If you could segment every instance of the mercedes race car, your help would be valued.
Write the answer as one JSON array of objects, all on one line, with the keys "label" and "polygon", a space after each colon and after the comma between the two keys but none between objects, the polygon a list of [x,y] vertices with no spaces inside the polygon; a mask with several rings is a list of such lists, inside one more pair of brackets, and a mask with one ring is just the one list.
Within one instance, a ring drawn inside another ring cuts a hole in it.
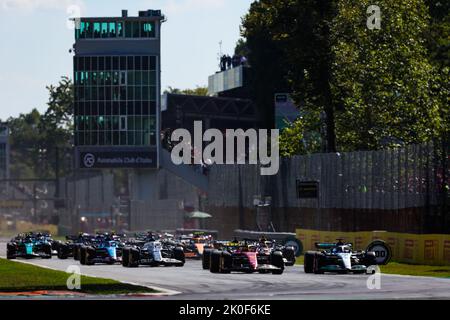
[{"label": "mercedes race car", "polygon": [[11,240],[7,245],[7,259],[12,259],[21,258],[30,259],[35,258],[52,259],[52,245],[44,235],[40,234],[29,233],[24,235],[19,235]]},{"label": "mercedes race car", "polygon": [[93,265],[99,263],[112,265],[113,264],[122,262],[122,258],[123,248],[124,244],[118,239],[114,237],[107,235],[98,235],[92,242],[88,244],[84,244],[79,247],[80,260],[80,264],[85,265]]},{"label": "mercedes race car", "polygon": [[316,243],[317,251],[309,251],[305,253],[304,262],[304,269],[306,273],[324,274],[325,272],[340,273],[373,273],[370,267],[378,265],[385,265],[391,260],[391,249],[385,242],[380,240],[372,242],[368,247],[366,251],[354,251],[351,243],[344,243],[342,239],[338,239],[338,243]]},{"label": "mercedes race car", "polygon": [[185,257],[183,248],[170,241],[160,241],[153,238],[141,239],[131,243],[123,249],[122,265],[125,267],[135,268],[141,265],[145,265],[154,267],[159,266],[170,266],[183,267],[185,263]]},{"label": "mercedes race car", "polygon": [[225,245],[219,250],[215,249],[211,250],[205,250],[203,261],[203,267],[205,268],[208,263],[210,272],[215,273],[222,273],[239,272],[252,273],[256,272],[263,273],[270,273],[280,275],[283,273],[285,265],[282,251],[274,251],[268,248],[265,250],[261,250],[258,246],[239,243],[230,243]]}]

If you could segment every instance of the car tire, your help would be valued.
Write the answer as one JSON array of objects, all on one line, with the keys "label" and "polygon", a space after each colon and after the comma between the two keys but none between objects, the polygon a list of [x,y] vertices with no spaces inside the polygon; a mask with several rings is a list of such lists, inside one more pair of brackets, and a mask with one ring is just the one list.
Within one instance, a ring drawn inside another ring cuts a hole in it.
[{"label": "car tire", "polygon": [[12,260],[16,259],[15,252],[16,254],[15,248],[11,245],[8,244],[7,247],[7,258],[8,260]]},{"label": "car tire", "polygon": [[228,252],[222,252],[220,262],[220,266],[219,264],[220,269],[220,273],[231,273],[232,265],[232,255]]},{"label": "car tire", "polygon": [[129,267],[129,262],[130,250],[128,248],[124,248],[122,252],[122,266],[125,267]]},{"label": "car tire", "polygon": [[324,271],[320,270],[322,263],[323,254],[319,252],[316,252],[314,256],[314,264],[313,271],[314,269],[314,274],[324,274]]},{"label": "car tire", "polygon": [[363,263],[367,268],[371,266],[373,266],[377,265],[376,259],[376,255],[375,252],[366,252],[364,256]]},{"label": "car tire", "polygon": [[283,251],[283,255],[285,259],[286,257],[287,263],[286,261],[285,266],[294,266],[296,262],[296,257],[295,250],[296,249],[288,247],[290,248],[285,248]]},{"label": "car tire", "polygon": [[210,272],[213,273],[219,273],[220,271],[221,253],[222,252],[214,250],[216,251],[211,252],[210,265]]},{"label": "car tire", "polygon": [[85,247],[81,247],[76,250],[79,252],[79,261],[81,265],[86,265],[87,251]]},{"label": "car tire", "polygon": [[276,270],[273,270],[272,273],[276,275],[280,275],[283,274],[285,266],[283,258],[283,253],[280,251],[276,251],[272,253],[270,257],[271,264],[276,267],[280,269]]},{"label": "car tire", "polygon": [[94,265],[94,264],[90,258],[95,256],[95,249],[92,247],[86,247],[86,251],[85,262],[86,265]]},{"label": "car tire", "polygon": [[67,247],[64,245],[62,244],[58,246],[57,254],[57,258],[63,260],[67,259],[68,257],[66,253],[64,252],[67,252]]},{"label": "car tire", "polygon": [[77,245],[76,244],[73,248],[73,257],[75,261],[80,261],[80,251],[81,247]]},{"label": "car tire", "polygon": [[51,259],[52,257],[52,246],[49,244],[44,246],[43,250],[46,256],[43,257],[43,259]]},{"label": "car tire", "polygon": [[211,254],[212,250],[208,249],[205,249],[202,256],[202,267],[204,270],[208,270],[210,267],[210,262]]},{"label": "car tire", "polygon": [[310,274],[314,273],[314,264],[315,252],[311,251],[309,251],[305,253],[304,260],[304,272],[308,274]]},{"label": "car tire", "polygon": [[184,251],[182,247],[176,247],[173,252],[174,258],[174,259],[182,262],[182,264],[177,264],[177,267],[183,267],[185,263],[185,256]]},{"label": "car tire", "polygon": [[137,249],[132,248],[129,252],[129,267],[131,268],[135,268],[139,267],[139,261],[140,253]]},{"label": "car tire", "polygon": [[295,249],[294,248],[295,255],[296,257],[300,257],[303,253],[303,244],[300,240],[295,237],[288,237],[283,241],[283,245],[288,246],[292,245]]}]

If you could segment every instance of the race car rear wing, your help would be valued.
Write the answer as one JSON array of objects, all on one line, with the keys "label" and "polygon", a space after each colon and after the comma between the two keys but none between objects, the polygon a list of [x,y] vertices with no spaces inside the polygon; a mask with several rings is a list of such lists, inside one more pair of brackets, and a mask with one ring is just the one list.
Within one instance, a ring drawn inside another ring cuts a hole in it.
[{"label": "race car rear wing", "polygon": [[333,248],[336,247],[336,243],[315,243],[315,245],[316,249],[321,250],[328,250]]}]

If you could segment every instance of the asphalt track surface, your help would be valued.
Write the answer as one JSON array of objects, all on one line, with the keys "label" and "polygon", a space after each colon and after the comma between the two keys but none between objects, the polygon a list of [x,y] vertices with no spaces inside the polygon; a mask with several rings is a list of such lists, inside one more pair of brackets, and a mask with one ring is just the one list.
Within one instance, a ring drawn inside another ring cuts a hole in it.
[{"label": "asphalt track surface", "polygon": [[[223,300],[227,299],[244,300],[307,300],[311,299],[336,300],[368,300],[391,299],[450,299],[450,279],[386,275],[381,275],[381,290],[371,290],[367,288],[368,275],[336,275],[332,274],[320,275],[305,274],[302,266],[287,267],[282,275],[262,274],[243,274],[239,273],[225,274],[212,274],[206,270],[202,270],[200,261],[188,261],[183,268],[167,267],[140,267],[136,269],[125,268],[120,265],[109,266],[105,265],[83,266],[73,259],[61,260],[54,257],[50,260],[17,260],[57,270],[66,271],[69,266],[74,265],[79,266],[83,275],[113,279],[119,281],[168,290],[169,296],[153,297],[151,299],[208,300]],[[6,243],[0,243],[0,257],[6,257]]]}]

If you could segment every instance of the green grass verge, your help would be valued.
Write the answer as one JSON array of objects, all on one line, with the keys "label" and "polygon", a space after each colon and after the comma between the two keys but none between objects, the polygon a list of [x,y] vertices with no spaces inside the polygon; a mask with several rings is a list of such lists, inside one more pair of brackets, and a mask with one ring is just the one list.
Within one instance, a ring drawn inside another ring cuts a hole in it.
[{"label": "green grass verge", "polygon": [[[392,262],[385,266],[380,266],[382,273],[387,274],[401,275],[420,276],[433,277],[450,278],[450,266],[435,266],[419,265],[415,265],[393,262]],[[303,265],[304,261],[304,256],[302,256],[297,258],[296,265]]]},{"label": "green grass verge", "polygon": [[[68,291],[66,284],[69,274],[61,271],[56,271],[31,265],[0,259],[0,292],[25,292],[46,290],[55,291]],[[88,294],[99,295],[129,294],[140,293],[156,293],[156,291],[145,287],[131,285],[112,280],[85,276],[81,276],[81,290],[76,292]]]},{"label": "green grass verge", "polygon": [[392,262],[385,266],[381,266],[382,273],[386,274],[409,275],[414,276],[418,276],[437,277],[450,278],[450,266],[436,266],[418,265],[414,265]]}]

